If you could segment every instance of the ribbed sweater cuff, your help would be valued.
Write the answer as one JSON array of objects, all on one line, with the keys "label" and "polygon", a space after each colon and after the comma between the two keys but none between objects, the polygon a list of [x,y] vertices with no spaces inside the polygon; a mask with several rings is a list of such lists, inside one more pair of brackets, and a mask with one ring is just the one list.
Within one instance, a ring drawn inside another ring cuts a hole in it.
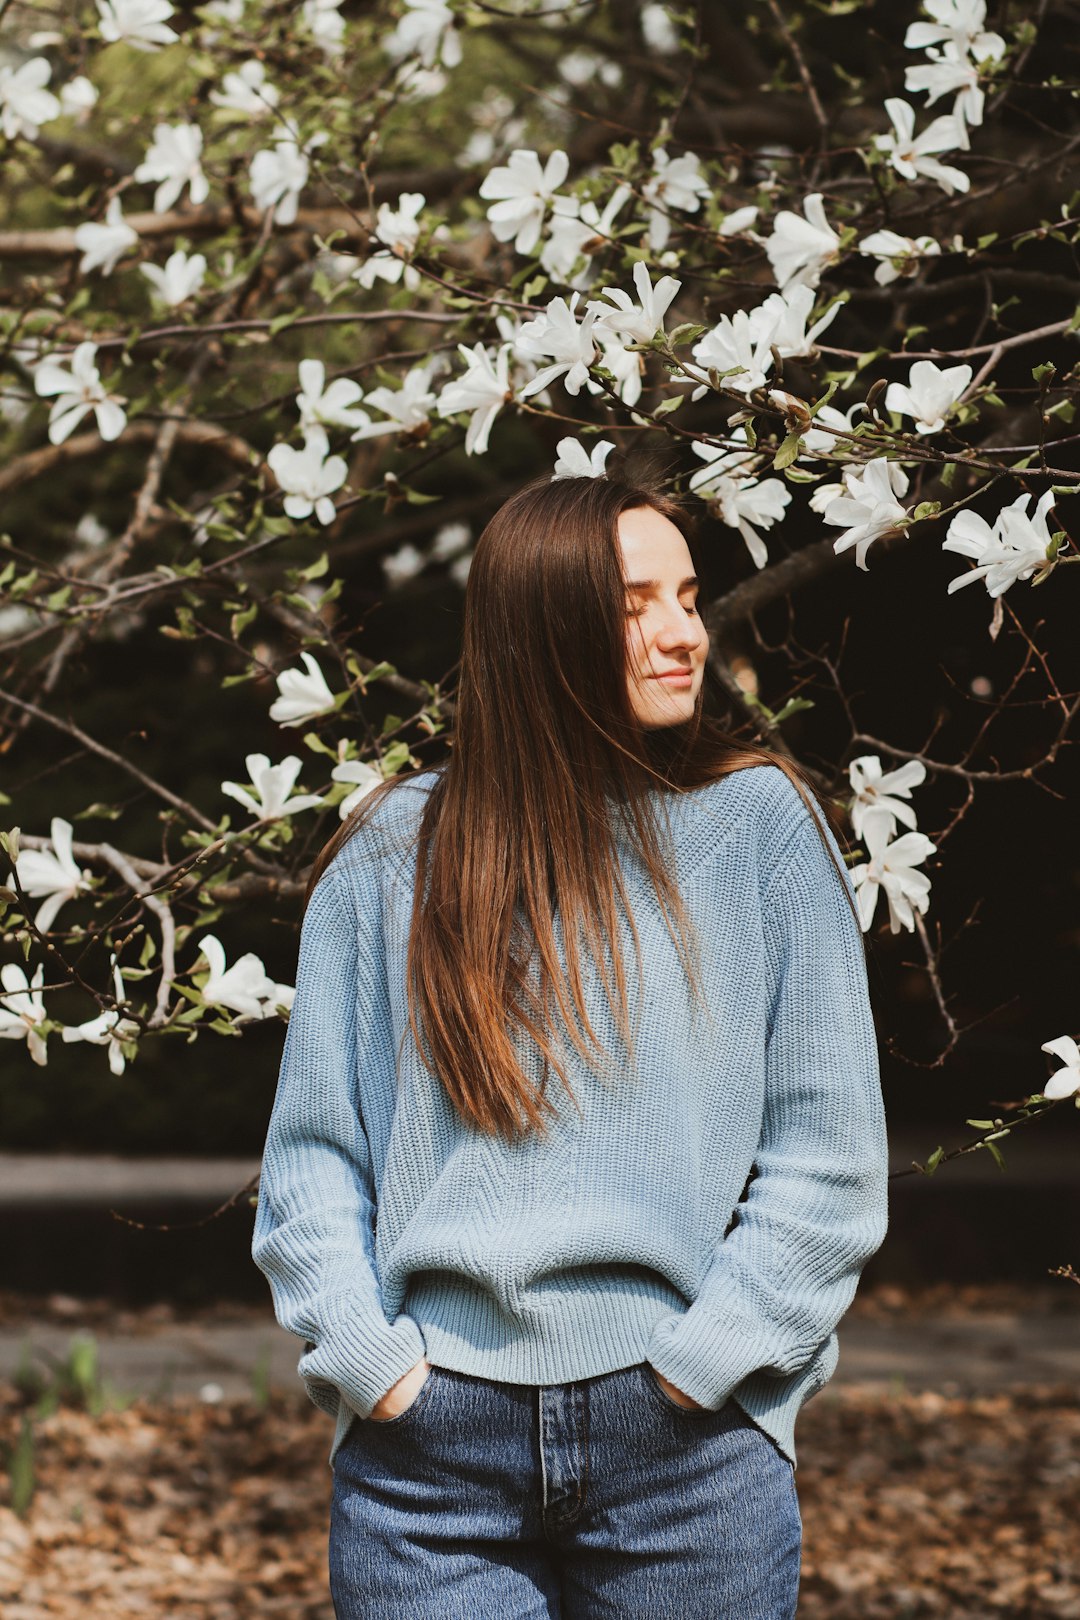
[{"label": "ribbed sweater cuff", "polygon": [[645,1357],[652,1366],[681,1391],[709,1409],[719,1410],[747,1375],[769,1364],[772,1359],[769,1345],[745,1323],[736,1323],[709,1313],[699,1306],[693,1306],[683,1314],[661,1317],[653,1331]]},{"label": "ribbed sweater cuff", "polygon": [[383,1319],[377,1322],[355,1320],[340,1326],[313,1350],[302,1356],[298,1364],[298,1372],[302,1379],[326,1380],[333,1384],[360,1417],[366,1418],[380,1398],[426,1354],[425,1340],[417,1322],[408,1314],[400,1314],[392,1326]]}]

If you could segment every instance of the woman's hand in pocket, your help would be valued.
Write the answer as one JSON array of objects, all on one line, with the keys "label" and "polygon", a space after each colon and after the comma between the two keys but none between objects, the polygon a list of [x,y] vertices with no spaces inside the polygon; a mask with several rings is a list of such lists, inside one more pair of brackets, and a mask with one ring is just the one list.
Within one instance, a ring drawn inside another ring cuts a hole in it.
[{"label": "woman's hand in pocket", "polygon": [[375,1404],[368,1417],[373,1421],[388,1420],[398,1416],[406,1410],[416,1398],[430,1373],[432,1367],[425,1356],[408,1372],[385,1392]]},{"label": "woman's hand in pocket", "polygon": [[680,1390],[660,1373],[650,1362],[649,1367],[652,1374],[669,1398],[677,1404],[689,1409],[701,1409],[701,1404]]}]

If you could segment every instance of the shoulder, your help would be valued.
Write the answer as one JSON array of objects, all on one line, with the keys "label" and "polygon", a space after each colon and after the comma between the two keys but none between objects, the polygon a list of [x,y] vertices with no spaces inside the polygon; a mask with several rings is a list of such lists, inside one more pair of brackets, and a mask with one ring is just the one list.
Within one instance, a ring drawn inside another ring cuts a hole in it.
[{"label": "shoulder", "polygon": [[758,764],[743,767],[686,795],[688,813],[693,823],[708,825],[713,830],[714,848],[735,838],[742,852],[751,856],[757,867],[760,894],[767,895],[778,878],[795,867],[810,867],[822,872],[821,859],[831,866],[827,847],[830,843],[842,865],[842,857],[826,815],[808,788],[806,800],[787,772],[778,765]]},{"label": "shoulder", "polygon": [[718,830],[743,830],[752,834],[763,850],[777,854],[812,821],[813,813],[823,819],[820,810],[812,812],[792,780],[779,765],[753,764],[736,770],[715,781],[690,791],[682,797],[690,819],[714,821]]},{"label": "shoulder", "polygon": [[441,771],[433,769],[398,780],[368,809],[357,829],[336,852],[320,879],[319,888],[326,884],[330,892],[360,900],[364,894],[373,895],[379,886],[379,880],[393,870],[403,867],[414,848],[424,806]]}]

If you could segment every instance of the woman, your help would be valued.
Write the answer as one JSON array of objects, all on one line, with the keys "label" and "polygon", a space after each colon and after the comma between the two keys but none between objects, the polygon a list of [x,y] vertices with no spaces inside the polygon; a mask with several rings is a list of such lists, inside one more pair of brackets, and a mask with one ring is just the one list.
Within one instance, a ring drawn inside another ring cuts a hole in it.
[{"label": "woman", "polygon": [[861,932],[837,842],[794,767],[726,735],[701,714],[707,648],[683,511],[673,500],[623,481],[581,478],[532,483],[501,508],[478,539],[469,575],[454,743],[445,767],[398,778],[369,795],[315,862],[302,933],[296,990],[264,1159],[252,1254],[270,1282],[278,1321],[307,1343],[297,1368],[313,1400],[333,1416],[330,1582],[338,1620],[525,1620],[531,1616],[780,1620],[795,1613],[801,1544],[793,1428],[798,1409],[834,1372],[837,1325],[886,1229],[886,1137]]}]

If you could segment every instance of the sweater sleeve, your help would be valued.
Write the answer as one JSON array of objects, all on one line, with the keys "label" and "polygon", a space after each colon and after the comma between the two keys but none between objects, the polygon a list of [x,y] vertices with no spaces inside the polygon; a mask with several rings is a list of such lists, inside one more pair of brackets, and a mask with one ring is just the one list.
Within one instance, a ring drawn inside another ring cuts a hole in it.
[{"label": "sweater sleeve", "polygon": [[[851,878],[836,872],[809,813],[762,905],[768,993],[763,1121],[755,1162],[757,1170],[733,1229],[713,1252],[696,1297],[685,1313],[665,1316],[655,1326],[646,1357],[676,1387],[710,1409],[719,1409],[744,1379],[755,1371],[783,1378],[804,1368],[829,1339],[854,1296],[861,1270],[883,1241],[887,1226],[888,1149],[875,1032],[870,1005],[861,932],[845,897]],[[821,825],[842,866],[831,829]]]},{"label": "sweater sleeve", "polygon": [[369,1147],[358,1105],[356,1021],[375,992],[376,978],[361,914],[340,895],[337,876],[331,869],[317,884],[305,913],[300,942],[296,988],[264,1150],[252,1245],[252,1259],[269,1280],[277,1321],[306,1342],[297,1369],[315,1405],[336,1414],[339,1394],[364,1418],[379,1398],[425,1355],[425,1342],[416,1320],[403,1313],[391,1324],[384,1314],[374,1255],[375,1196]]}]

